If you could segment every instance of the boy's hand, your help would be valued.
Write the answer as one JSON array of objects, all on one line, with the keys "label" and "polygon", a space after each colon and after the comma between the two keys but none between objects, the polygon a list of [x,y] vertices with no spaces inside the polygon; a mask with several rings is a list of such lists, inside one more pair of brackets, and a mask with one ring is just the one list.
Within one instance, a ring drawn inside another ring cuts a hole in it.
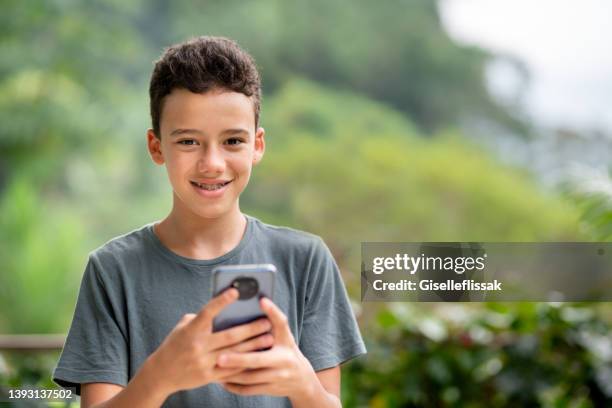
[{"label": "boy's hand", "polygon": [[230,374],[222,380],[222,384],[228,391],[242,395],[257,395],[262,394],[287,397],[297,400],[310,397],[319,384],[315,371],[299,349],[288,326],[286,317],[274,303],[265,298],[260,301],[261,308],[267,315],[272,325],[272,332],[274,339],[274,346],[268,351],[239,353],[230,351],[220,353],[216,363],[225,370],[240,370],[239,372]]},{"label": "boy's hand", "polygon": [[243,370],[242,368],[223,368],[216,366],[217,357],[222,352],[250,352],[259,349],[269,347],[273,344],[273,337],[268,332],[271,327],[270,322],[264,318],[250,323],[214,333],[212,331],[214,317],[225,307],[235,301],[238,297],[238,291],[232,288],[214,298],[196,314],[185,314],[160,346],[150,357],[148,361],[151,369],[157,371],[160,379],[163,383],[158,385],[168,394],[181,390],[191,389],[222,380]]}]

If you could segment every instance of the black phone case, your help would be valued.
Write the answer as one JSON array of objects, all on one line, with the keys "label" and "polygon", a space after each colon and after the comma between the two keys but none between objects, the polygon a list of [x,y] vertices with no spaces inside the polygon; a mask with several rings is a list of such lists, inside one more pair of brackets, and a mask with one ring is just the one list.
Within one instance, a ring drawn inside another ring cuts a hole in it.
[{"label": "black phone case", "polygon": [[250,322],[265,316],[259,305],[259,301],[262,297],[266,297],[273,301],[274,284],[276,273],[276,269],[274,265],[270,264],[255,264],[251,265],[229,265],[218,267],[213,270],[213,296],[216,296],[225,290],[229,288],[234,280],[243,277],[250,277],[256,280],[260,289],[257,294],[249,299],[237,300],[223,309],[213,320],[213,331],[216,332],[232,327]]}]

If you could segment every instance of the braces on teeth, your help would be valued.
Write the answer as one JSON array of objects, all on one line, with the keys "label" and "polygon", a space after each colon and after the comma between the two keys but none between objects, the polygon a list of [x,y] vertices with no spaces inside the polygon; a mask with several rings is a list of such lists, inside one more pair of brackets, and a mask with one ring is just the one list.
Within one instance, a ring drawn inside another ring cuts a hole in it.
[{"label": "braces on teeth", "polygon": [[192,183],[200,188],[210,191],[215,190],[221,188],[227,184],[229,183],[221,183],[212,185],[202,184],[194,182],[192,182]]}]

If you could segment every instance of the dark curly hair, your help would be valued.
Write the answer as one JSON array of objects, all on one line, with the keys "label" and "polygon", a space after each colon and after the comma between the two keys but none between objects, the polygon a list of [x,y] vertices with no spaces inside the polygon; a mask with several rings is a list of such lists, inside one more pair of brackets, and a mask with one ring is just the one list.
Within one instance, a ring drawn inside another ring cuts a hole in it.
[{"label": "dark curly hair", "polygon": [[261,81],[253,58],[234,41],[224,37],[202,36],[168,47],[156,62],[149,85],[150,109],[153,130],[156,136],[161,139],[160,128],[160,119],[164,98],[176,88],[183,88],[195,93],[203,93],[215,88],[219,88],[244,94],[253,100],[256,127],[258,126],[260,109],[261,93]]}]

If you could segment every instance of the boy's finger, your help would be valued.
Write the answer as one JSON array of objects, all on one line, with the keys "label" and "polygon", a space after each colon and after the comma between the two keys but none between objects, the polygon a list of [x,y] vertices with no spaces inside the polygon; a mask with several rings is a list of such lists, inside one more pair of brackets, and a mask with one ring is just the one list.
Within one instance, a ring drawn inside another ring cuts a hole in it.
[{"label": "boy's finger", "polygon": [[266,298],[261,298],[260,304],[262,309],[272,324],[273,334],[278,343],[294,342],[293,337],[288,324],[288,320],[284,313],[270,300]]},{"label": "boy's finger", "polygon": [[236,300],[239,295],[238,291],[234,288],[230,288],[212,299],[204,306],[193,320],[194,323],[203,327],[211,327],[214,317],[224,308]]},{"label": "boy's finger", "polygon": [[225,382],[221,384],[226,390],[235,394],[246,396],[257,395],[272,395],[270,391],[273,387],[273,384],[266,384],[248,385],[234,384],[229,382]]},{"label": "boy's finger", "polygon": [[210,341],[210,348],[213,350],[228,347],[242,342],[255,336],[268,332],[271,328],[271,324],[269,320],[264,317],[253,322],[241,325],[212,334]]},{"label": "boy's finger", "polygon": [[265,334],[249,340],[248,340],[228,348],[219,350],[220,351],[226,351],[240,353],[249,352],[253,352],[259,350],[266,349],[273,346],[274,342],[274,337],[270,334]]},{"label": "boy's finger", "polygon": [[236,375],[243,371],[243,369],[239,368],[230,368],[214,367],[213,372],[213,377],[217,380],[222,380],[226,378],[231,378],[231,377]]},{"label": "boy's finger", "polygon": [[217,357],[217,363],[219,367],[248,369],[261,368],[274,367],[283,362],[283,356],[275,352],[273,348],[271,351],[251,352],[242,353],[224,352]]},{"label": "boy's finger", "polygon": [[278,369],[270,368],[258,369],[242,370],[235,374],[225,378],[225,382],[233,384],[250,385],[269,383],[277,382],[282,376]]}]

